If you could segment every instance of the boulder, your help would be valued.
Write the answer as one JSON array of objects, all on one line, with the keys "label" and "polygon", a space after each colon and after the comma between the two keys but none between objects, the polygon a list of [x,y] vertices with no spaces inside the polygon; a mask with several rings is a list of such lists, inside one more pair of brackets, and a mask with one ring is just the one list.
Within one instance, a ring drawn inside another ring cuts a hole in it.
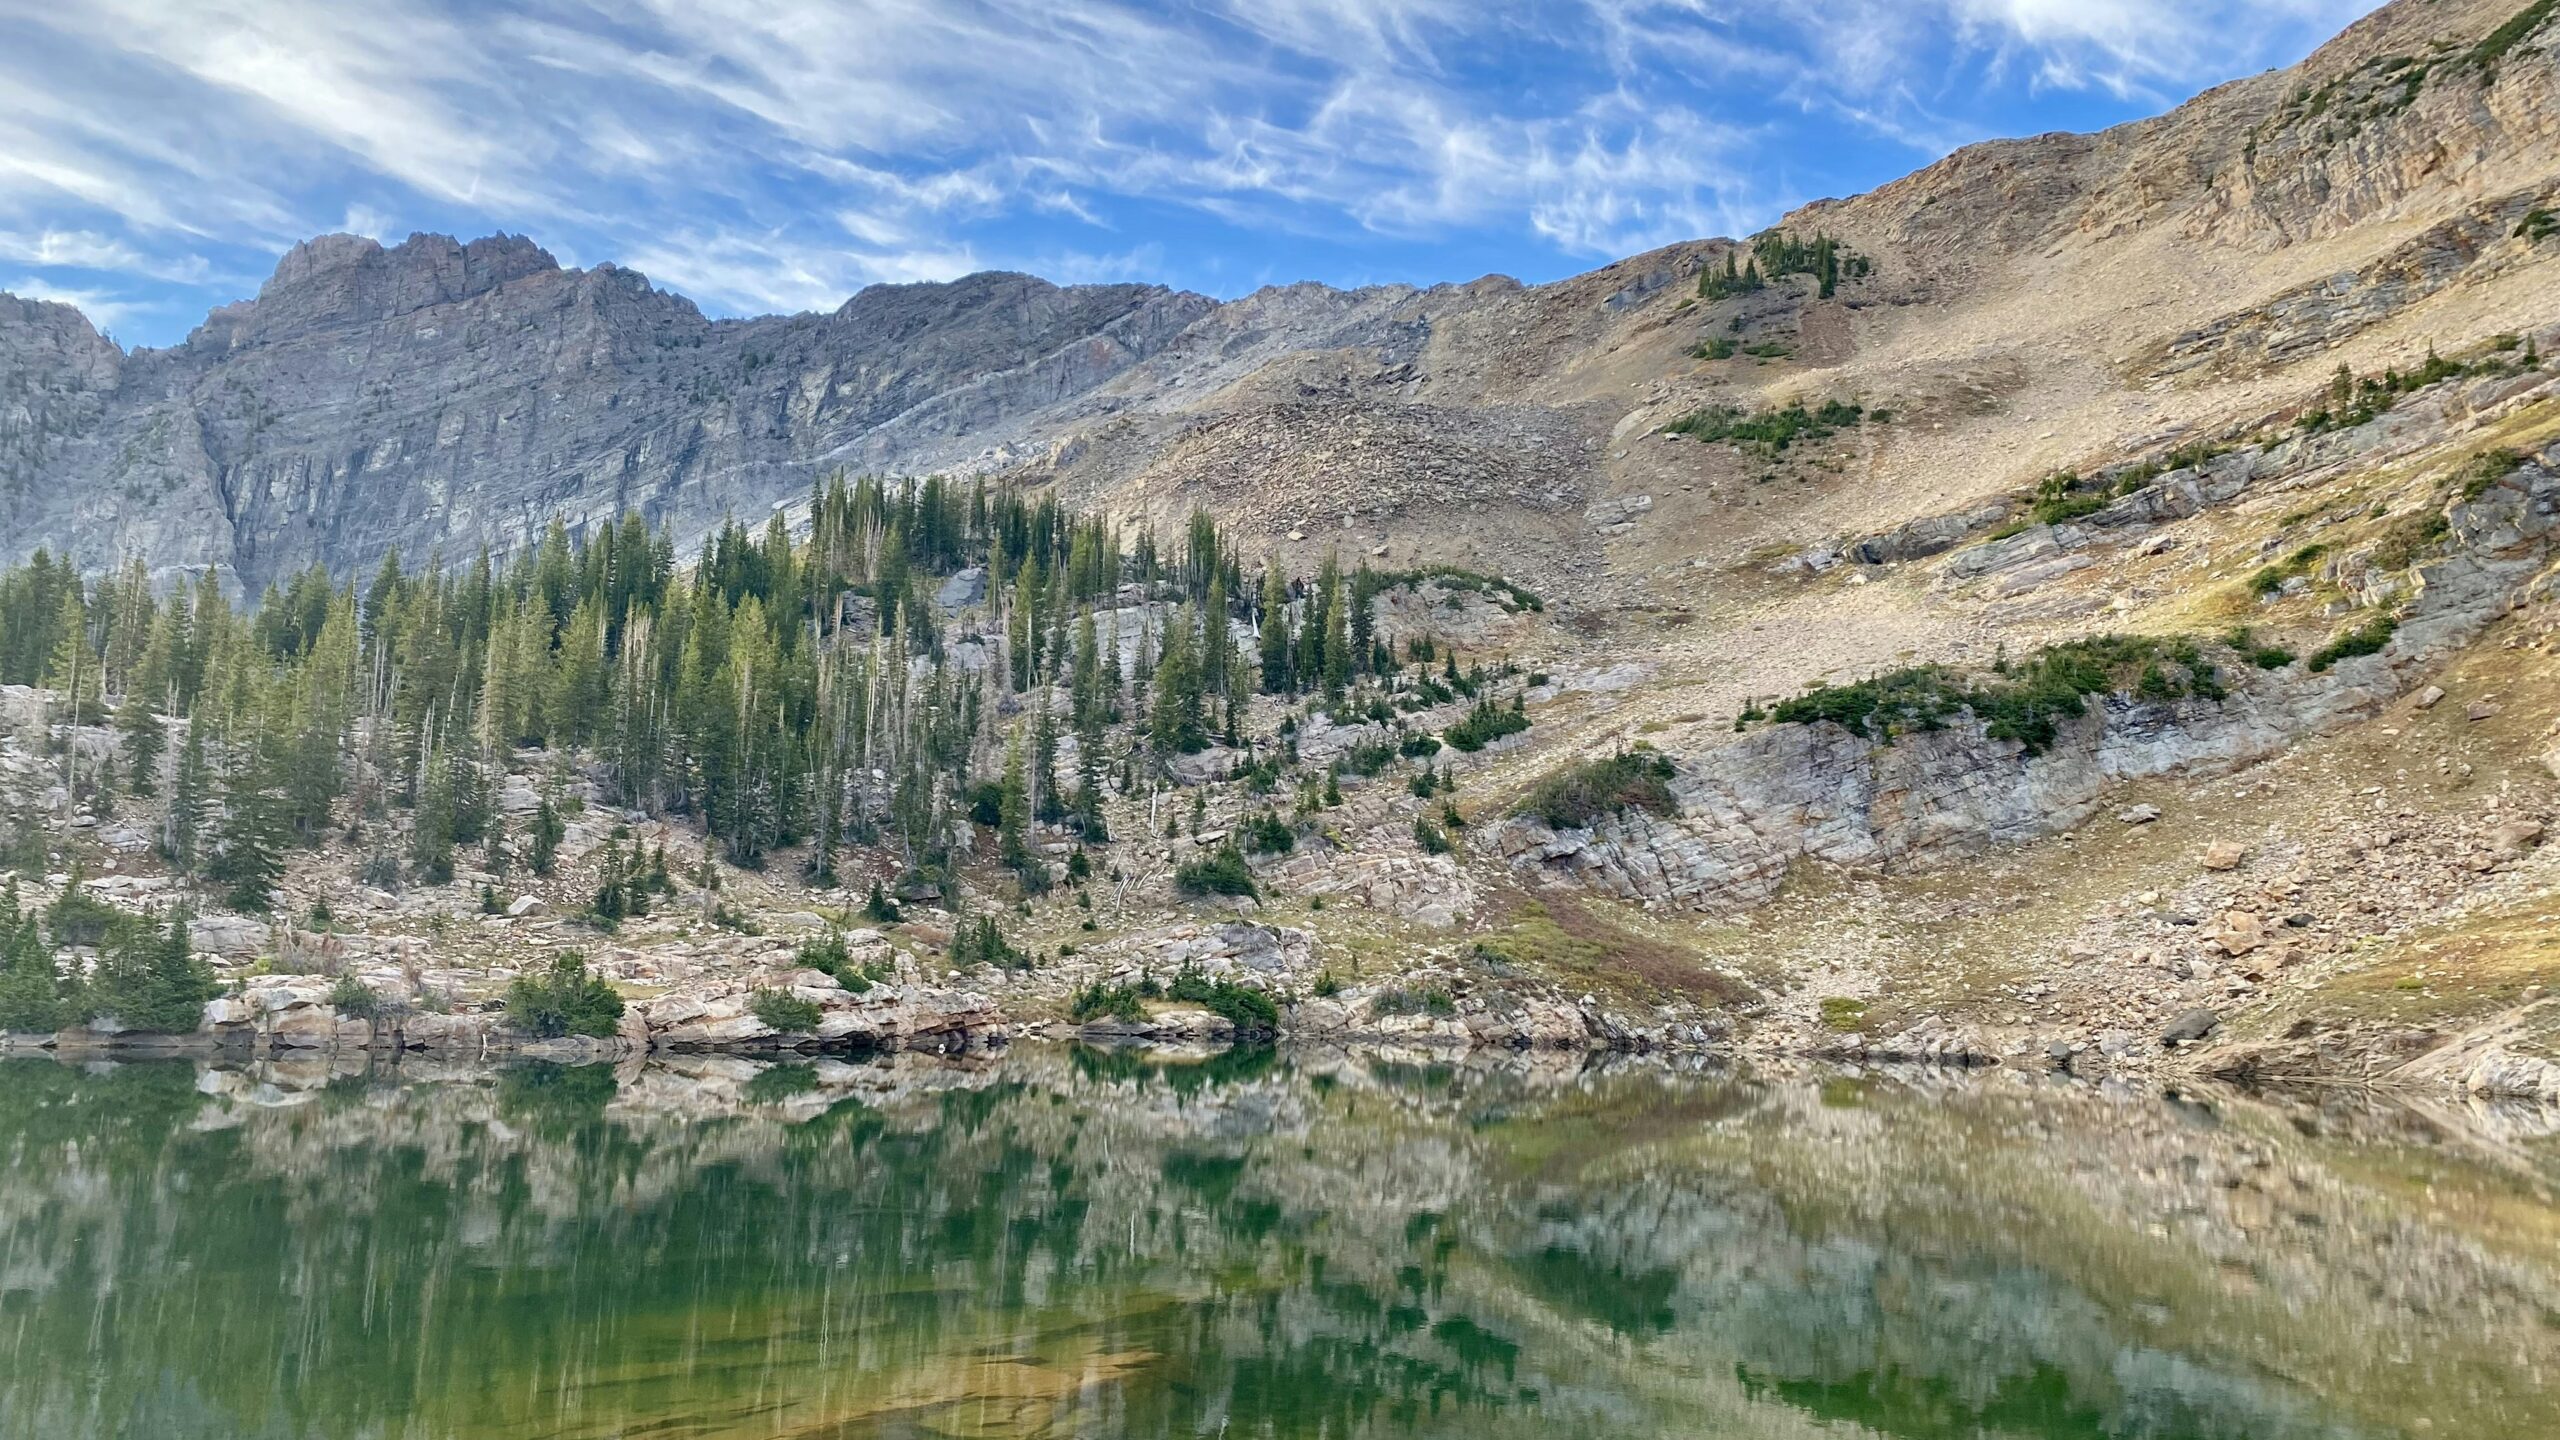
[{"label": "boulder", "polygon": [[2171,1021],[2161,1034],[2161,1042],[2166,1049],[2196,1043],[2208,1037],[2219,1026],[2220,1016],[2213,1009],[2198,1007],[2184,1012]]},{"label": "boulder", "polygon": [[271,929],[266,923],[245,916],[217,913],[196,917],[189,922],[189,937],[195,949],[228,956],[254,955],[264,948],[271,938]]},{"label": "boulder", "polygon": [[2234,910],[2225,913],[2219,928],[2212,938],[2225,954],[2235,958],[2249,953],[2265,942],[2265,927],[2262,918],[2253,912]]},{"label": "boulder", "polygon": [[2503,858],[2518,858],[2541,844],[2546,828],[2540,820],[2519,819],[2505,822],[2493,828],[2486,837],[2486,842],[2492,852]]},{"label": "boulder", "polygon": [[2216,841],[2209,845],[2204,852],[2202,863],[2205,869],[2213,871],[2229,871],[2237,868],[2248,858],[2248,848],[2241,843],[2230,841]]},{"label": "boulder", "polygon": [[944,610],[959,610],[981,603],[987,595],[988,571],[982,566],[973,566],[954,573],[943,582],[936,593],[936,604]]}]

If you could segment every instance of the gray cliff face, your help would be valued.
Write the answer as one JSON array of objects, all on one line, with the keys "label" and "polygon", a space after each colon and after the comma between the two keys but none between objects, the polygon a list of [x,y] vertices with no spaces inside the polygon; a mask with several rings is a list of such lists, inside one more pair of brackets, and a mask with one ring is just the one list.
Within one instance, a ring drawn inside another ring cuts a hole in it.
[{"label": "gray cliff face", "polygon": [[950,284],[873,287],[831,314],[716,322],[628,269],[565,270],[530,240],[417,237],[390,249],[356,236],[325,236],[294,248],[254,299],[218,310],[179,347],[122,354],[68,307],[0,298],[0,551],[12,561],[44,545],[95,568],[135,553],[158,572],[222,569],[252,589],[315,560],[342,572],[368,568],[395,546],[414,561],[439,548],[449,558],[524,545],[556,513],[579,527],[634,509],[688,541],[730,514],[751,522],[834,467],[906,472],[982,467],[1039,412],[1077,405],[1214,307],[1205,298],[1139,285],[1060,288],[1023,275],[979,274]]}]

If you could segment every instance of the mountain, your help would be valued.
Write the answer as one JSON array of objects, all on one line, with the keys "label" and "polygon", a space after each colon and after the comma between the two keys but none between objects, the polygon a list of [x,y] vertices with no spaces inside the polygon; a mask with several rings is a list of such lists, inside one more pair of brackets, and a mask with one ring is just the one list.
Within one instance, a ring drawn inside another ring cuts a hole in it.
[{"label": "mountain", "polygon": [[[382,555],[521,550],[556,515],[582,531],[634,510],[692,540],[721,519],[792,509],[828,471],[971,474],[1174,538],[1205,507],[1242,561],[1225,620],[1271,642],[1269,693],[1230,699],[1214,746],[1190,665],[1156,664],[1146,727],[1087,702],[1073,742],[1108,822],[1072,841],[993,782],[1061,710],[1062,629],[1088,599],[1103,653],[1146,664],[1208,599],[1136,565],[1022,589],[946,572],[898,617],[878,701],[794,712],[750,699],[777,669],[708,629],[675,683],[740,701],[666,706],[664,664],[620,667],[621,760],[578,745],[606,654],[604,608],[500,585],[430,625],[372,643],[420,645],[391,713],[447,788],[484,768],[519,817],[574,775],[651,807],[705,916],[844,914],[868,877],[927,901],[971,892],[981,959],[1002,922],[1040,966],[986,977],[1010,1015],[1066,1016],[1129,976],[1231,961],[1293,997],[1292,1029],[1492,1043],[1742,1044],[1770,1054],[2354,1077],[2560,1099],[2560,845],[2560,483],[2560,0],[2396,0],[2289,70],[2234,82],[2138,125],[1977,145],[1870,194],[1804,207],[1758,237],[1684,242],[1554,283],[1270,289],[1226,303],[1142,285],[1062,289],[1012,274],[862,291],[833,314],[716,322],[625,269],[565,270],[524,239],[313,240],[176,348],[122,353],[64,306],[0,300],[0,548],[222,572],[252,592],[312,560],[359,576]],[[130,624],[85,673],[54,570],[25,569],[0,722],[0,779],[28,792],[0,824],[53,862],[148,837],[120,819],[115,735],[55,720],[115,705],[129,775],[168,759]],[[517,930],[471,906],[422,803],[313,832],[287,897],[462,952],[510,977],[549,945]],[[529,906],[623,905],[620,835],[583,822]],[[310,591],[258,621],[276,652],[303,638],[352,668],[355,625]],[[725,599],[784,572],[878,585],[843,515],[816,570],[734,556]],[[916,824],[949,825],[951,873],[924,883],[917,851],[852,843],[893,799]],[[733,973],[661,1000],[683,1044],[766,983]],[[926,806],[925,755],[948,782],[995,788],[999,870],[962,806]],[[1354,570],[1346,609],[1251,582],[1266,555],[1303,580],[1333,556]],[[803,832],[774,798],[804,753],[840,758]],[[1299,966],[1259,924],[1199,924],[1242,870]],[[691,921],[655,923],[664,973],[696,976]],[[225,727],[302,690],[227,683]],[[801,883],[830,869],[803,835],[846,835],[839,891]],[[734,860],[801,848],[797,863],[713,870],[712,813]],[[416,894],[379,891],[405,824]],[[109,615],[145,610],[144,587],[107,587]],[[480,758],[425,743],[437,714]],[[797,635],[799,609],[737,611]],[[547,720],[549,671],[578,703]]]},{"label": "mountain", "polygon": [[[1462,560],[1641,603],[1673,554],[1646,539],[1708,517],[1730,553],[1898,524],[2110,454],[2124,440],[2264,409],[2303,387],[2303,369],[2407,351],[2464,308],[2549,317],[2548,245],[2512,234],[2560,180],[2560,126],[2543,5],[2432,0],[2386,6],[2297,67],[2220,87],[2165,116],[2108,131],[1981,144],[1865,196],[1806,207],[1779,229],[1837,236],[1872,272],[1826,299],[1781,286],[1723,305],[1698,304],[1697,275],[1722,264],[1727,242],[1679,245],[1551,285],[1269,289],[1231,302],[1135,284],[1067,288],[1008,273],[862,291],[833,313],[719,322],[620,266],[564,270],[529,240],[325,236],[294,248],[255,298],[217,311],[179,347],[122,354],[65,306],[0,303],[0,497],[10,560],[42,544],[97,567],[131,551],[162,572],[219,566],[253,588],[316,559],[345,572],[403,553],[510,551],[557,514],[579,528],[633,508],[691,539],[729,514],[752,520],[830,471],[1001,473],[1163,525],[1205,502],[1281,551],[1334,547]],[[1703,403],[1753,404],[1837,393],[1928,419],[1866,448],[1857,487],[1818,485],[1722,515],[1746,474],[1707,474],[1626,437]],[[1642,494],[1659,506],[1637,530],[1607,535],[1580,520]],[[1687,352],[1722,335],[1763,350],[1738,364],[1698,364]]]},{"label": "mountain", "polygon": [[634,508],[694,533],[733,513],[752,518],[829,468],[916,470],[971,462],[999,431],[1033,414],[1060,414],[1212,307],[1204,298],[1143,286],[1056,287],[1023,275],[981,274],[948,285],[872,287],[831,314],[714,322],[629,269],[565,270],[532,242],[504,235],[466,243],[420,235],[394,247],[339,234],[297,245],[253,299],[217,310],[179,346],[122,355],[64,305],[0,301],[0,500],[15,553],[46,544],[95,565],[132,551],[159,571],[222,567],[253,587],[314,561],[368,567],[390,548],[462,558],[484,544],[503,554],[559,515],[578,525]]}]

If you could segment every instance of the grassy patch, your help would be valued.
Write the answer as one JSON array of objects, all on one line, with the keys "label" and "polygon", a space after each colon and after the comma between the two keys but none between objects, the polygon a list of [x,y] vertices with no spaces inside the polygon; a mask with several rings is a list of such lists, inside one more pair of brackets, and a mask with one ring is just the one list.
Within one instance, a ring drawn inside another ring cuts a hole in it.
[{"label": "grassy patch", "polygon": [[2370,554],[2370,563],[2381,570],[2392,571],[2407,569],[2431,553],[2449,532],[2449,520],[2442,510],[2431,505],[2397,521],[2379,537]]},{"label": "grassy patch", "polygon": [[2560,0],[2535,0],[2481,39],[2464,58],[2471,66],[2493,74],[2507,55],[2560,14]]},{"label": "grassy patch", "polygon": [[2251,577],[2249,587],[2253,593],[2263,598],[2279,594],[2288,580],[2308,573],[2309,569],[2327,554],[2327,548],[2321,544],[2315,543],[2302,546],[2276,564],[2263,567]]},{"label": "grassy patch", "polygon": [[1693,952],[1609,921],[1576,904],[1560,900],[1554,903],[1524,902],[1509,914],[1501,928],[1475,938],[1472,948],[1478,960],[1648,1002],[1671,994],[1703,1003],[1727,1004],[1751,997],[1750,987],[1704,966]]},{"label": "grassy patch", "polygon": [[1868,1003],[1862,999],[1833,996],[1820,1000],[1819,1009],[1822,1022],[1827,1028],[1844,1033],[1860,1031],[1864,1026],[1868,1010]]},{"label": "grassy patch", "polygon": [[[2527,1002],[2527,988],[2560,989],[2560,899],[2546,895],[2515,907],[2467,918],[2447,927],[2420,932],[2402,943],[2365,952],[2353,965],[2321,981],[2302,1001],[2309,1012],[2343,1019],[2441,1027],[2449,1023],[2494,1014]],[[2548,1037],[2537,1048],[2550,1052]]]}]

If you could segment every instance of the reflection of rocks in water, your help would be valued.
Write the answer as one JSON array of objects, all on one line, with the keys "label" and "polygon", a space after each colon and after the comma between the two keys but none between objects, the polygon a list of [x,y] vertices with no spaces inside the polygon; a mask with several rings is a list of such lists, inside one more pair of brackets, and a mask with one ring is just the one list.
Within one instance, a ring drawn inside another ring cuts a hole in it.
[{"label": "reflection of rocks in water", "polygon": [[0,1063],[0,1346],[12,1376],[0,1437],[106,1434],[102,1416],[165,1415],[164,1433],[782,1434],[1519,1435],[1700,1433],[1796,1437],[1848,1422],[1897,1436],[2336,1437],[2400,1433],[2423,1415],[2444,1435],[2551,1433],[2558,1414],[2535,1380],[2560,1358],[2547,1179],[2511,1136],[2465,1137],[2441,1117],[2376,1105],[2198,1097],[2183,1110],[2126,1093],[2008,1079],[1914,1088],[1847,1073],[1765,1084],[1658,1063],[1442,1052],[1031,1050],[999,1057],[804,1058],[773,1066],[712,1054],[617,1067],[273,1064],[238,1070]]}]

